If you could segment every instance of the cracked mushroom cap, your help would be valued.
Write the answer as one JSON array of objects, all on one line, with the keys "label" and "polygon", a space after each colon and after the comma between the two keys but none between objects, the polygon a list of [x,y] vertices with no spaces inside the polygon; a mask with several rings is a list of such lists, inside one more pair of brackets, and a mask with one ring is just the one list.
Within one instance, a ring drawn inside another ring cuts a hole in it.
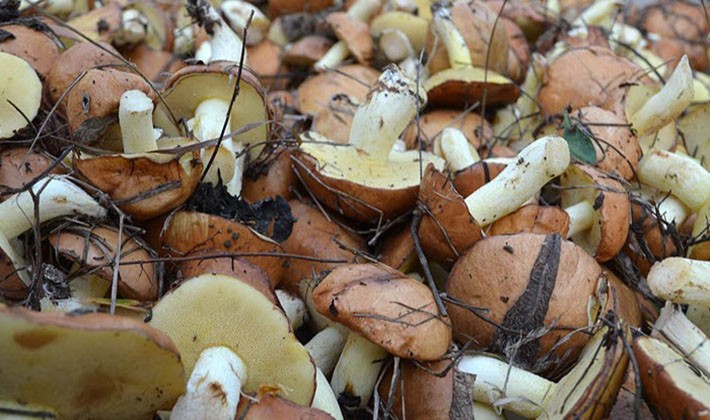
[{"label": "cracked mushroom cap", "polygon": [[316,382],[316,368],[307,351],[297,340],[290,328],[288,319],[280,309],[258,290],[246,283],[229,276],[205,274],[186,281],[159,301],[153,309],[150,325],[167,333],[175,343],[181,354],[186,373],[190,374],[201,353],[206,349],[218,346],[226,346],[238,355],[246,365],[247,379],[244,385],[244,391],[258,393],[261,388],[277,389],[278,395],[300,405],[310,405],[315,392]]},{"label": "cracked mushroom cap", "polygon": [[[80,266],[82,271],[90,271],[97,274],[109,283],[113,281],[115,255],[119,239],[119,232],[113,228],[101,227],[89,228],[78,227],[60,230],[49,237],[49,243],[57,254]],[[151,262],[153,258],[150,251],[140,241],[124,232],[121,239],[121,252],[118,279],[118,291],[120,296],[127,299],[133,299],[143,302],[156,300],[158,296],[158,279],[155,264]]]},{"label": "cracked mushroom cap", "polygon": [[576,164],[569,167],[566,172],[562,174],[560,182],[563,189],[561,193],[561,205],[566,208],[583,201],[590,203],[594,210],[594,220],[591,228],[573,235],[572,240],[601,262],[609,261],[621,250],[626,242],[631,222],[631,204],[625,189],[620,182],[589,166]]},{"label": "cracked mushroom cap", "polygon": [[3,70],[0,74],[0,139],[11,138],[19,131],[27,126],[37,115],[40,107],[42,96],[42,84],[36,72],[29,63],[20,57],[0,51],[0,66]]},{"label": "cracked mushroom cap", "polygon": [[529,233],[507,236],[492,236],[479,241],[458,259],[451,271],[445,290],[451,298],[471,307],[486,308],[487,312],[480,317],[469,310],[455,304],[449,304],[448,308],[454,330],[464,342],[474,338],[474,346],[502,352],[520,339],[520,334],[528,334],[541,328],[550,329],[544,335],[521,346],[516,357],[517,364],[530,369],[550,352],[556,368],[570,366],[590,337],[586,334],[569,332],[595,322],[589,316],[587,307],[590,302],[596,302],[595,294],[599,281],[604,279],[602,268],[588,253],[571,242],[563,240],[559,234],[542,235]]},{"label": "cracked mushroom cap", "polygon": [[447,352],[451,339],[451,329],[447,319],[443,318],[439,312],[431,291],[427,286],[393,269],[382,265],[368,264],[352,264],[336,268],[317,285],[313,292],[313,298],[317,311],[332,320],[344,325],[353,332],[362,336],[394,355],[404,358],[424,361],[435,360],[441,357]]},{"label": "cracked mushroom cap", "polygon": [[59,47],[60,43],[47,27],[42,25],[33,26],[28,24],[28,26],[21,24],[11,24],[7,25],[0,25],[0,52],[4,52],[15,55],[22,58],[28,62],[43,79],[46,79],[49,73],[56,63],[60,55]]},{"label": "cracked mushroom cap", "polygon": [[364,65],[369,65],[373,55],[373,42],[369,32],[369,25],[366,23],[351,16],[345,12],[329,13],[325,19],[338,39],[345,42],[349,50],[359,64]]},{"label": "cracked mushroom cap", "polygon": [[34,411],[49,411],[58,418],[89,419],[116,417],[138,419],[151,419],[156,411],[170,409],[185,389],[185,377],[179,352],[167,335],[141,321],[100,313],[67,315],[55,312],[41,313],[19,308],[0,307],[0,350],[3,356],[0,360],[0,400],[11,403],[15,409]]}]

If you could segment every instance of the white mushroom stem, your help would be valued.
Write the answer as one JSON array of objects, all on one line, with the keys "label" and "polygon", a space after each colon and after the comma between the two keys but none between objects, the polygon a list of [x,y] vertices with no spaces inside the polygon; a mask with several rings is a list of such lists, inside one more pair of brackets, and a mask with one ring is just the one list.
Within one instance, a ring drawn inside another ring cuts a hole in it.
[{"label": "white mushroom stem", "polygon": [[555,136],[546,136],[535,141],[522,150],[518,155],[514,163],[509,165],[494,179],[467,197],[465,201],[471,215],[483,226],[488,225],[518,209],[525,202],[536,194],[545,184],[565,171],[570,161],[570,153],[567,143],[563,138]]},{"label": "white mushroom stem", "polygon": [[607,28],[615,23],[612,18],[618,13],[619,9],[625,5],[625,1],[613,0],[601,0],[595,2],[584,10],[575,20],[572,24],[573,28],[569,33],[572,36],[586,38],[588,34],[587,29],[588,26],[601,26]]},{"label": "white mushroom stem", "polygon": [[417,89],[416,81],[408,77],[394,64],[386,68],[380,76],[375,86],[369,93],[365,102],[355,112],[349,136],[349,144],[368,153],[372,159],[385,162],[398,138],[415,115],[418,109],[426,103],[426,94],[423,88]]},{"label": "white mushroom stem", "polygon": [[[84,191],[63,177],[47,177],[37,182],[30,190],[21,192],[16,194],[0,204],[0,247],[17,268],[24,267],[23,255],[11,246],[11,241],[30,229],[36,223],[42,224],[47,221],[58,217],[82,214],[91,217],[102,217],[106,215],[106,210]],[[30,279],[26,272],[21,270],[17,273],[26,285],[30,286]],[[39,221],[35,219],[35,204],[33,194],[38,202]]]},{"label": "white mushroom stem", "polygon": [[284,29],[283,24],[283,20],[280,18],[276,18],[272,23],[269,28],[267,35],[267,39],[283,48],[285,46],[289,43],[289,40]]},{"label": "white mushroom stem", "polygon": [[698,213],[692,229],[692,236],[694,239],[699,241],[703,238],[708,238],[696,245],[694,245],[688,249],[688,256],[694,256],[696,249],[700,244],[707,243],[706,241],[710,241],[710,201],[708,201],[701,209]]},{"label": "white mushroom stem", "polygon": [[286,315],[293,330],[299,329],[306,321],[308,311],[304,302],[300,298],[278,288],[275,293],[281,307]]},{"label": "white mushroom stem", "polygon": [[[446,160],[450,170],[456,172],[469,167],[481,159],[477,152],[470,144],[464,134],[459,129],[448,127],[443,129],[438,143],[440,151],[438,154]],[[435,144],[435,154],[437,148]]]},{"label": "white mushroom stem", "polygon": [[585,231],[592,227],[594,220],[594,210],[592,206],[588,201],[584,200],[564,209],[564,211],[568,214],[570,222],[569,223],[569,228],[567,236],[569,238],[580,232]]},{"label": "white mushroom stem", "polygon": [[337,328],[329,327],[322,330],[318,333],[304,346],[310,355],[319,370],[328,376],[332,372],[345,345],[346,338]]},{"label": "white mushroom stem", "polygon": [[[228,150],[235,159],[234,173],[230,174],[221,173],[222,179],[225,183],[228,191],[232,195],[237,196],[241,193],[242,177],[245,161],[245,154],[241,153],[244,146],[240,143],[235,144],[232,138],[229,134],[231,131],[231,118],[229,114],[229,103],[221,99],[215,98],[202,101],[196,108],[194,117],[192,121],[192,128],[194,136],[201,141],[213,140],[219,138],[226,121],[226,126],[225,133],[220,146]],[[212,149],[202,150],[202,159],[208,159]],[[217,165],[212,165],[209,170],[216,175],[212,179],[216,179]]]},{"label": "white mushroom stem", "polygon": [[115,37],[114,42],[119,45],[132,44],[136,44],[142,42],[147,35],[149,22],[147,18],[139,11],[135,9],[127,9],[122,12],[121,21],[121,27]]},{"label": "white mushroom stem", "polygon": [[449,59],[450,67],[454,69],[473,67],[469,49],[464,38],[451,19],[451,12],[448,6],[441,3],[436,3],[432,5],[433,21],[433,28],[434,32],[444,43]]},{"label": "white mushroom stem", "polygon": [[476,376],[473,386],[473,397],[475,401],[483,402],[527,418],[534,418],[540,416],[543,412],[544,401],[554,390],[556,384],[546,379],[524,370],[510,365],[494,357],[482,355],[475,355],[471,356],[463,356],[456,369]]},{"label": "white mushroom stem", "polygon": [[[242,54],[243,44],[240,38],[227,24],[211,5],[207,17],[217,23],[213,27],[213,34],[210,39],[211,53],[210,62],[223,60],[238,63]],[[244,51],[245,57],[245,63],[247,62],[246,57],[246,51]]]},{"label": "white mushroom stem", "polygon": [[635,112],[628,116],[629,121],[637,132],[639,137],[662,128],[682,113],[692,101],[694,94],[693,77],[688,58],[685,54],[674,71],[661,90],[650,98]]},{"label": "white mushroom stem", "polygon": [[136,154],[144,152],[153,151],[158,149],[156,141],[154,137],[152,115],[154,106],[152,101],[144,92],[137,90],[130,90],[123,93],[120,100],[119,109],[119,121],[123,144],[123,151],[127,154]]},{"label": "white mushroom stem", "polygon": [[664,341],[674,348],[687,359],[690,363],[703,372],[706,377],[710,377],[710,341],[706,335],[696,326],[674,305],[669,302],[667,302],[655,324],[651,335]]},{"label": "white mushroom stem", "polygon": [[242,33],[246,27],[251,15],[252,19],[247,32],[247,37],[245,41],[248,45],[255,45],[261,42],[264,38],[269,29],[270,21],[257,7],[243,0],[230,0],[222,2],[220,9],[225,16],[231,28],[238,33]]},{"label": "white mushroom stem", "polygon": [[694,304],[710,308],[710,261],[704,261],[678,257],[670,257],[653,265],[647,276],[647,282],[652,292],[657,296],[675,303]]},{"label": "white mushroom stem", "polygon": [[[347,44],[343,41],[339,41],[330,48],[314,65],[314,70],[319,71],[324,71],[328,69],[337,67],[341,62],[347,58],[350,54]],[[357,0],[347,11],[348,15],[356,19],[367,23],[371,18],[381,7],[381,0]]]},{"label": "white mushroom stem", "polygon": [[189,53],[193,50],[194,46],[194,34],[193,30],[192,25],[186,25],[184,26],[176,27],[173,31],[174,36],[173,49],[173,54],[177,56],[181,56],[185,55]]},{"label": "white mushroom stem", "polygon": [[662,193],[654,189],[643,186],[639,191],[640,196],[653,205],[657,206],[659,214],[666,223],[673,223],[677,226],[680,226],[686,220],[689,215],[689,210],[682,202],[672,195],[666,193]]},{"label": "white mushroom stem", "polygon": [[331,415],[336,420],[343,420],[343,415],[336,397],[326,377],[320,368],[316,368],[316,391],[312,402],[311,407],[319,409]]},{"label": "white mushroom stem", "polygon": [[654,149],[642,157],[638,167],[638,177],[641,182],[664,192],[670,192],[678,198],[694,212],[699,211],[705,203],[710,200],[710,173],[699,162],[692,158],[681,154]]},{"label": "white mushroom stem", "polygon": [[359,400],[358,408],[362,408],[366,406],[373,392],[382,364],[388,353],[380,347],[357,334],[351,332],[332,375],[331,384],[334,393],[339,396],[344,395],[346,399]]},{"label": "white mushroom stem", "polygon": [[380,50],[384,53],[385,57],[391,62],[400,62],[414,55],[415,52],[406,34],[402,30],[388,28],[382,31],[379,41]]},{"label": "white mushroom stem", "polygon": [[236,415],[242,384],[247,380],[247,373],[245,364],[233,351],[225,347],[213,347],[203,351],[195,365],[187,385],[186,393],[179,398],[172,411],[170,419],[177,420],[209,419],[218,420],[233,420]]}]

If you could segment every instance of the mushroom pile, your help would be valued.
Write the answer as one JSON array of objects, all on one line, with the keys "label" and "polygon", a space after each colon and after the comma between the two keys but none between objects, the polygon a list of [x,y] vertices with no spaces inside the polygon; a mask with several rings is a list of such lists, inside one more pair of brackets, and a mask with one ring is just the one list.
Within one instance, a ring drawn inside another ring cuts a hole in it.
[{"label": "mushroom pile", "polygon": [[710,418],[710,73],[710,7],[695,0],[506,1],[494,0],[71,0],[0,0],[0,418],[312,419]]}]

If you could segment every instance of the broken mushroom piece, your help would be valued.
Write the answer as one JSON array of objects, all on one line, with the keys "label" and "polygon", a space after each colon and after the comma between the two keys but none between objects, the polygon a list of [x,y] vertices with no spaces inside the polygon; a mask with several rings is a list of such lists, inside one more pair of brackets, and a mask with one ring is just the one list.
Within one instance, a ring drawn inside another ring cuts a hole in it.
[{"label": "broken mushroom piece", "polygon": [[677,257],[669,257],[653,265],[647,276],[648,285],[653,294],[663,299],[676,303],[689,304],[710,307],[710,261],[703,261]]},{"label": "broken mushroom piece", "polygon": [[631,218],[631,205],[623,185],[615,179],[589,166],[576,164],[570,166],[561,177],[560,184],[563,189],[561,195],[561,204],[571,220],[567,237],[583,248],[600,262],[604,262],[613,258],[623,247],[627,239]]},{"label": "broken mushroom piece", "polygon": [[451,340],[451,329],[447,320],[440,314],[431,291],[427,286],[389,267],[371,264],[353,264],[336,268],[317,285],[313,292],[313,298],[317,311],[332,320],[344,325],[351,331],[332,377],[331,382],[334,393],[345,400],[345,405],[363,407],[369,400],[375,385],[382,361],[388,353],[407,359],[426,361],[436,360],[446,354]]},{"label": "broken mushroom piece", "polygon": [[309,190],[328,207],[352,219],[372,224],[391,219],[401,214],[414,206],[419,185],[420,165],[426,165],[430,162],[439,168],[443,168],[443,160],[429,153],[413,151],[400,152],[391,150],[399,137],[426,99],[425,93],[396,66],[390,65],[385,69],[364,103],[356,111],[350,132],[348,145],[336,144],[318,133],[308,132],[303,135],[299,151],[295,153],[295,167]]},{"label": "broken mushroom piece", "polygon": [[706,377],[710,377],[710,341],[706,335],[684,315],[679,306],[667,301],[665,306],[661,309],[660,314],[652,329],[651,336],[659,339],[667,344],[684,357],[687,362],[697,369]]},{"label": "broken mushroom piece", "polygon": [[71,418],[104,418],[117,416],[136,419],[151,419],[156,411],[169,409],[185,388],[185,376],[178,350],[168,336],[138,320],[98,313],[86,314],[39,313],[22,308],[0,307],[0,350],[3,356],[0,360],[0,407],[10,406],[13,413],[24,418],[34,417],[41,412],[42,417]]},{"label": "broken mushroom piece", "polygon": [[[55,218],[80,214],[90,217],[99,218],[104,217],[107,211],[85,192],[63,177],[52,176],[41,179],[29,189],[16,194],[0,204],[0,277],[0,294],[9,299],[20,299],[25,296],[31,284],[31,278],[21,252],[13,244],[13,240],[33,227],[35,223],[40,224]],[[39,219],[35,220],[37,214]]]},{"label": "broken mushroom piece", "polygon": [[276,394],[300,405],[310,406],[316,387],[316,369],[309,355],[290,330],[288,319],[266,296],[248,284],[232,277],[206,274],[185,281],[176,289],[164,296],[153,309],[150,325],[167,333],[180,351],[186,373],[190,375],[187,393],[181,397],[172,412],[172,419],[187,419],[199,417],[204,410],[210,409],[210,418],[234,419],[241,392],[257,393],[263,388],[273,389]]},{"label": "broken mushroom piece", "polygon": [[0,139],[11,138],[19,131],[31,123],[38,113],[42,97],[42,84],[37,74],[28,62],[17,56],[0,51],[0,66],[3,70],[0,76]]},{"label": "broken mushroom piece", "polygon": [[197,150],[192,152],[177,150],[172,153],[160,153],[158,149],[172,146],[172,143],[188,143],[188,139],[166,139],[160,142],[156,141],[152,119],[153,103],[149,97],[139,90],[130,90],[123,93],[120,100],[118,114],[121,132],[123,153],[96,156],[78,154],[74,155],[73,165],[78,174],[100,190],[109,195],[121,209],[138,220],[150,219],[165,213],[183,204],[195,190],[201,176],[203,165]]},{"label": "broken mushroom piece", "polygon": [[[500,105],[514,102],[519,95],[519,89],[512,81],[490,69],[474,67],[468,46],[461,32],[453,20],[449,5],[444,2],[437,2],[431,5],[433,16],[432,24],[434,32],[444,43],[448,56],[450,68],[439,71],[431,75],[426,81],[424,85],[431,104],[456,108],[485,99],[487,105]],[[507,64],[507,50],[504,56]],[[469,8],[467,4],[461,7]]]}]

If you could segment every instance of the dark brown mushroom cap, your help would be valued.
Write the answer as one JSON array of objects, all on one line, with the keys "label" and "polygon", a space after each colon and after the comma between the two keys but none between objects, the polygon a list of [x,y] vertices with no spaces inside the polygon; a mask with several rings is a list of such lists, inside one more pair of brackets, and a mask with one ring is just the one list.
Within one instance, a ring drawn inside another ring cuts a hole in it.
[{"label": "dark brown mushroom cap", "polygon": [[177,211],[167,218],[163,227],[160,238],[163,251],[172,255],[183,256],[189,253],[202,250],[211,249],[234,254],[236,258],[245,260],[259,267],[266,272],[272,285],[276,286],[282,279],[285,267],[284,257],[278,256],[241,256],[242,253],[274,254],[283,252],[282,246],[263,236],[256,233],[243,224],[221,217],[198,212],[184,211]]},{"label": "dark brown mushroom cap", "polygon": [[155,93],[148,83],[142,78],[136,74],[119,71],[111,68],[101,70],[95,69],[88,70],[84,75],[73,87],[66,96],[66,111],[70,130],[74,138],[85,144],[99,140],[108,128],[117,123],[120,98],[124,92],[135,89],[140,90],[152,99],[156,98]]},{"label": "dark brown mushroom cap", "polygon": [[430,164],[425,171],[419,193],[419,204],[427,210],[423,212],[418,234],[423,250],[428,257],[440,262],[452,265],[460,255],[480,239],[482,235],[481,229],[477,222],[470,214],[463,197],[459,193],[449,179]]},{"label": "dark brown mushroom cap", "polygon": [[615,110],[621,103],[625,84],[637,82],[643,78],[645,74],[644,70],[634,63],[617,55],[611,50],[594,46],[565,51],[546,66],[542,79],[542,84],[537,97],[543,114],[548,116],[560,113],[570,106],[574,108],[580,108],[588,106],[596,106],[608,110]]},{"label": "dark brown mushroom cap", "polygon": [[457,110],[437,109],[421,114],[419,120],[411,123],[404,132],[403,137],[408,150],[419,150],[419,144],[417,136],[421,137],[423,150],[432,151],[434,140],[441,135],[442,130],[447,127],[456,128],[460,130],[474,148],[478,148],[481,144],[485,143],[492,138],[493,134],[490,124],[478,114],[471,112],[463,113]]},{"label": "dark brown mushroom cap", "polygon": [[454,187],[460,192],[463,197],[469,195],[499,175],[507,167],[504,163],[489,162],[481,160],[468,167],[456,172],[453,181]]},{"label": "dark brown mushroom cap", "polygon": [[549,352],[556,369],[563,369],[574,361],[590,336],[583,333],[570,333],[576,329],[585,327],[596,320],[589,320],[587,305],[594,296],[599,282],[604,276],[600,265],[581,248],[568,241],[563,240],[559,234],[541,235],[529,233],[507,236],[492,236],[479,241],[459,258],[451,271],[445,290],[451,298],[471,307],[488,309],[480,317],[465,308],[455,304],[448,305],[454,331],[462,341],[474,340],[474,346],[504,352],[507,346],[519,341],[520,336],[542,328],[550,328],[547,333],[519,348],[515,362],[532,370],[537,362]]},{"label": "dark brown mushroom cap", "polygon": [[368,65],[372,59],[373,51],[373,42],[369,32],[369,25],[366,23],[351,16],[345,12],[336,12],[328,14],[326,21],[330,26],[335,35],[346,44],[349,50],[359,64]]},{"label": "dark brown mushroom cap", "polygon": [[342,324],[393,354],[402,358],[426,361],[435,360],[443,356],[448,349],[451,339],[451,329],[447,319],[441,317],[430,289],[423,284],[393,269],[382,265],[366,264],[352,264],[336,268],[321,281],[313,292],[313,299],[317,311],[332,320]]},{"label": "dark brown mushroom cap", "polygon": [[[286,253],[315,258],[338,260],[349,262],[356,262],[358,258],[357,252],[366,252],[366,246],[364,240],[355,234],[338,225],[335,221],[327,219],[319,210],[297,200],[290,200],[289,204],[293,216],[296,220],[289,238],[281,244]],[[343,264],[291,258],[285,271],[281,287],[298,294],[300,282],[304,279],[309,279],[314,276],[318,277],[324,272]]]},{"label": "dark brown mushroom cap", "polygon": [[285,50],[283,60],[287,63],[299,67],[311,67],[317,61],[323,57],[333,44],[331,40],[324,36],[315,34],[303,37],[293,43]]},{"label": "dark brown mushroom cap", "polygon": [[[199,157],[199,150],[172,158],[156,160],[148,156],[133,157],[129,155],[108,155],[85,158],[75,154],[73,165],[78,175],[111,197],[120,208],[137,220],[145,220],[161,215],[183,204],[192,194],[196,188],[202,174],[203,164]],[[157,155],[163,157],[169,155]]]},{"label": "dark brown mushroom cap", "polygon": [[[49,238],[49,243],[57,254],[79,265],[84,270],[94,272],[109,282],[113,281],[115,256],[119,238],[119,232],[113,228],[97,227],[90,229],[76,227],[62,230],[52,234]],[[143,301],[155,301],[158,296],[158,285],[157,268],[153,262],[153,257],[145,244],[123,232],[121,239],[121,252],[118,279],[118,292],[121,297]]]},{"label": "dark brown mushroom cap", "polygon": [[300,12],[317,12],[329,7],[333,4],[333,0],[268,0],[268,13],[271,18],[275,18],[277,16]]},{"label": "dark brown mushroom cap", "polygon": [[561,177],[561,186],[566,187],[561,194],[561,205],[565,208],[585,200],[591,204],[595,211],[595,219],[590,231],[579,232],[572,239],[579,245],[601,262],[609,261],[623,248],[629,231],[631,220],[631,204],[625,189],[620,182],[590,166],[576,164],[570,166]]},{"label": "dark brown mushroom cap", "polygon": [[379,386],[378,390],[382,401],[387,401],[391,386],[395,390],[391,401],[392,413],[399,419],[407,418],[414,419],[441,420],[449,420],[453,399],[455,367],[451,369],[442,377],[438,376],[429,372],[439,373],[444,371],[453,361],[445,359],[445,360],[427,363],[423,363],[423,368],[409,361],[401,360],[399,375],[396,383],[392,384],[393,368],[388,369]]},{"label": "dark brown mushroom cap", "polygon": [[558,233],[564,237],[567,236],[569,225],[569,217],[565,211],[557,207],[551,206],[544,206],[536,204],[528,204],[523,206],[514,212],[498,220],[492,224],[488,233],[490,235],[507,235],[525,232],[541,234]]},{"label": "dark brown mushroom cap", "polygon": [[661,418],[683,419],[688,418],[707,418],[710,408],[710,402],[707,397],[710,393],[710,385],[692,368],[688,366],[681,355],[677,353],[664,343],[652,337],[640,336],[634,342],[633,349],[638,365],[645,400]]},{"label": "dark brown mushroom cap", "polygon": [[459,108],[472,105],[478,101],[486,101],[487,106],[496,106],[514,103],[520,94],[518,86],[511,80],[491,70],[486,71],[482,68],[474,67],[453,69],[446,69],[432,75],[424,84],[428,97],[429,105],[450,108]]},{"label": "dark brown mushroom cap", "polygon": [[417,269],[418,265],[418,260],[411,232],[411,222],[398,227],[393,228],[387,231],[383,236],[381,242],[378,246],[380,250],[378,257],[378,261],[404,273],[409,273]]},{"label": "dark brown mushroom cap", "polygon": [[169,410],[185,388],[185,376],[178,350],[167,335],[139,320],[99,313],[66,315],[58,312],[35,312],[19,307],[12,308],[0,307],[0,346],[3,356],[0,360],[0,393],[6,401],[43,410],[53,410],[58,418],[88,419],[114,417],[119,413],[122,418],[149,419],[159,410]]},{"label": "dark brown mushroom cap", "polygon": [[270,419],[274,420],[279,419],[302,420],[331,420],[334,418],[323,411],[316,408],[302,406],[277,396],[272,395],[267,393],[255,400],[251,398],[241,398],[237,413],[237,418],[245,420],[266,420]]},{"label": "dark brown mushroom cap", "polygon": [[[3,149],[0,153],[0,202],[4,201],[19,189],[39,176],[54,163],[54,159],[49,156],[42,153],[35,152],[23,147]],[[55,174],[64,172],[62,166],[57,166],[48,173]]]},{"label": "dark brown mushroom cap", "polygon": [[109,44],[102,42],[96,44],[88,42],[81,42],[73,45],[64,51],[53,64],[47,78],[46,83],[51,100],[56,103],[69,87],[82,72],[96,67],[110,65],[117,70],[121,70],[122,61],[118,58],[119,54],[115,48]]},{"label": "dark brown mushroom cap", "polygon": [[252,171],[248,171],[244,174],[242,190],[242,197],[251,202],[255,202],[267,198],[271,198],[279,196],[287,200],[293,196],[292,190],[295,189],[298,182],[297,177],[292,168],[291,150],[287,149],[277,149],[262,162],[251,163],[256,165]]},{"label": "dark brown mushroom cap", "polygon": [[631,208],[631,218],[632,222],[623,252],[630,257],[631,262],[639,269],[641,275],[646,276],[654,262],[662,260],[667,257],[678,255],[678,249],[673,232],[663,227],[651,210],[637,203],[632,203]]},{"label": "dark brown mushroom cap", "polygon": [[20,24],[11,24],[7,25],[0,25],[0,30],[11,35],[3,36],[0,42],[0,52],[6,52],[17,56],[28,62],[43,79],[47,78],[49,73],[54,66],[60,55],[58,40],[53,36],[39,28],[34,28]]}]

